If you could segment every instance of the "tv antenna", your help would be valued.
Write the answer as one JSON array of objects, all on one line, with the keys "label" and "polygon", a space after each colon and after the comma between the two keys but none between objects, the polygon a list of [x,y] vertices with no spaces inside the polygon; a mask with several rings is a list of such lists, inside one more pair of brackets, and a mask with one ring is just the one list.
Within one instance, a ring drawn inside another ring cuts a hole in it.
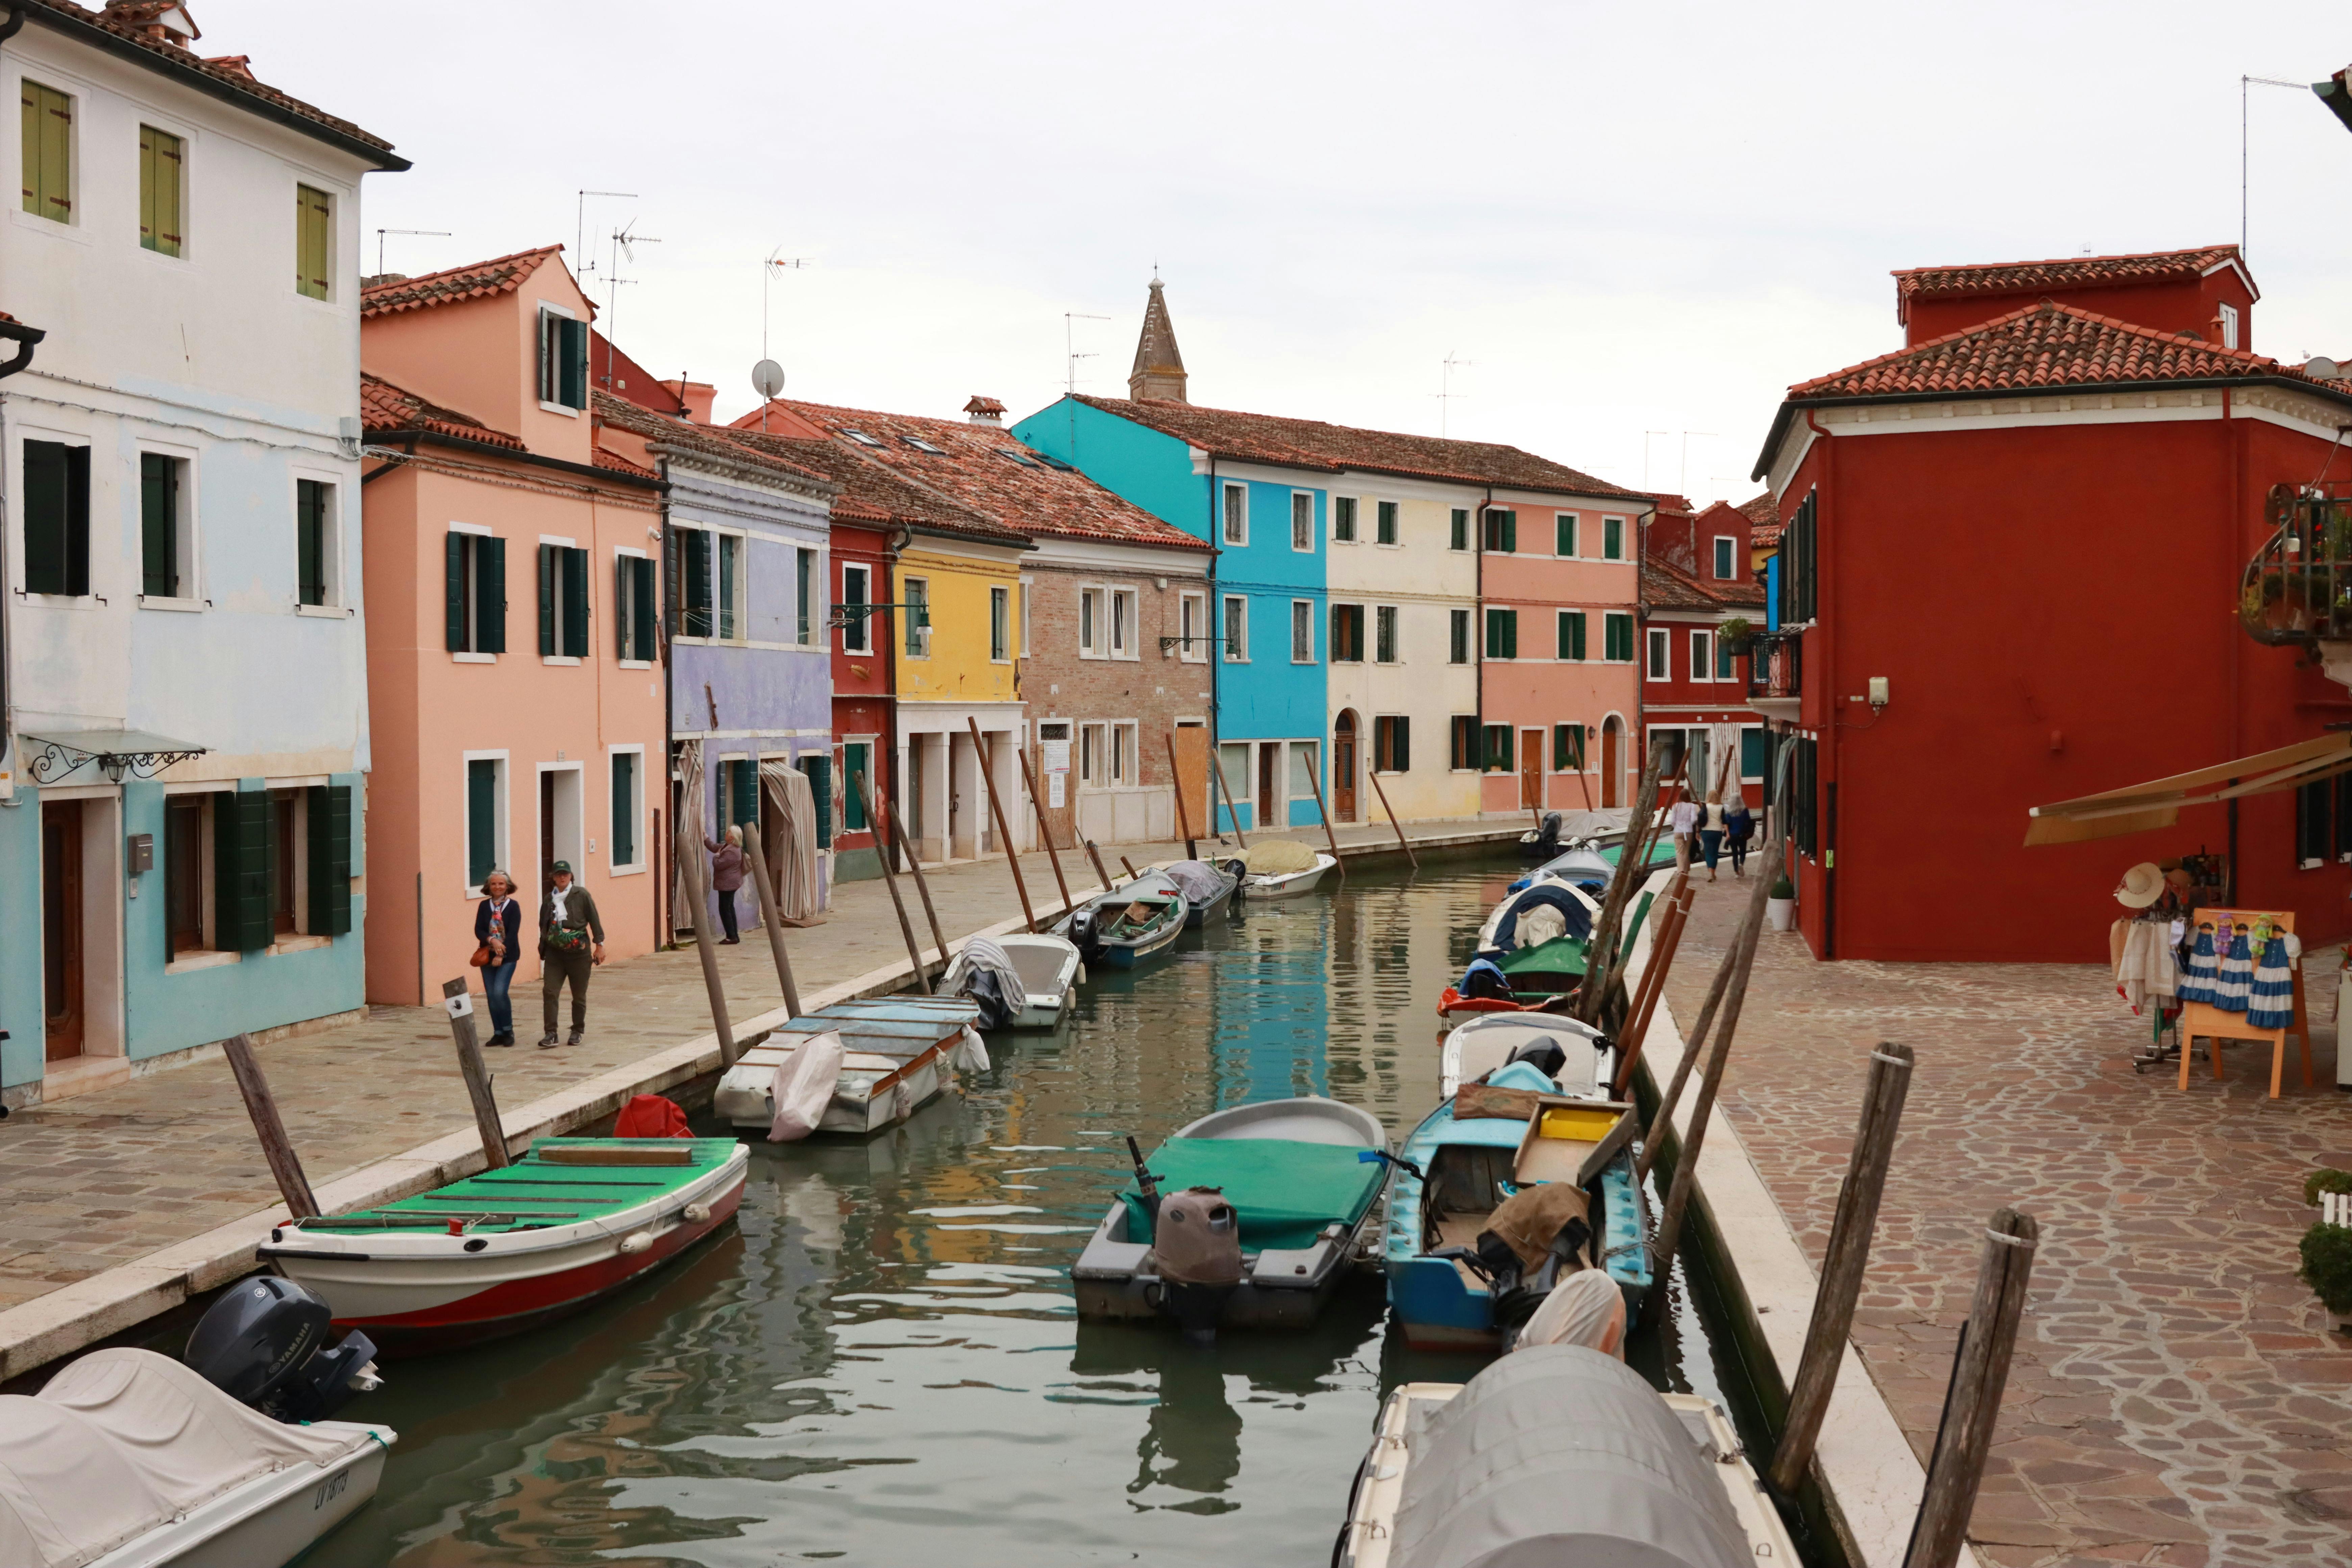
[{"label": "tv antenna", "polygon": [[632,218],[627,224],[612,231],[613,258],[610,269],[605,276],[608,292],[608,321],[604,334],[607,346],[607,363],[604,383],[609,390],[613,384],[613,355],[617,330],[617,287],[640,280],[619,277],[619,266],[624,257],[634,266],[635,246],[663,243],[659,238],[633,233],[637,219]]},{"label": "tv antenna", "polygon": [[584,205],[588,198],[639,199],[635,194],[582,189],[576,193],[575,234],[574,256],[579,258],[577,271],[583,275],[596,270],[593,258],[585,254],[584,227]]},{"label": "tv antenna", "polygon": [[1456,351],[1451,350],[1443,363],[1441,393],[1434,395],[1441,405],[1441,437],[1445,437],[1449,431],[1450,402],[1457,398],[1468,395],[1452,394],[1450,388],[1451,373],[1454,368],[1473,366],[1476,363],[1455,358]]},{"label": "tv antenna", "polygon": [[449,231],[428,231],[397,228],[378,228],[376,232],[379,239],[379,275],[384,272],[384,239],[387,235],[396,234],[405,236],[449,237]]},{"label": "tv antenna", "polygon": [[2307,89],[2307,84],[2279,79],[2241,75],[2241,205],[2242,211],[2241,261],[2247,258],[2249,232],[2249,100],[2251,85],[2262,85],[2302,91]]},{"label": "tv antenna", "polygon": [[1082,353],[1074,350],[1074,323],[1076,320],[1109,321],[1109,316],[1076,312],[1066,312],[1066,392],[1075,394],[1076,363],[1080,358],[1099,357],[1095,352]]},{"label": "tv antenna", "polygon": [[772,363],[769,359],[769,287],[776,272],[785,269],[802,269],[810,265],[810,259],[805,258],[781,258],[778,253],[784,247],[780,245],[766,258],[762,267],[762,316],[761,364]]},{"label": "tv antenna", "polygon": [[1687,500],[1686,476],[1687,471],[1688,440],[1694,434],[1709,438],[1717,438],[1717,433],[1708,432],[1693,432],[1685,430],[1680,433],[1682,439],[1681,461],[1678,469],[1678,492]]}]

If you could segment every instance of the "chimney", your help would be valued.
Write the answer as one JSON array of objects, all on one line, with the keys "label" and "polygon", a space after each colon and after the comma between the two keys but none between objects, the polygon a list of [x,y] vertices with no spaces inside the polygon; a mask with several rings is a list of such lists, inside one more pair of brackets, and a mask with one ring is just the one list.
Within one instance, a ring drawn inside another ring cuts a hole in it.
[{"label": "chimney", "polygon": [[971,424],[992,426],[1002,426],[1005,407],[999,400],[981,395],[974,395],[963,407]]},{"label": "chimney", "polygon": [[206,58],[205,63],[230,72],[250,81],[258,81],[250,67],[248,55],[231,55]]},{"label": "chimney", "polygon": [[685,406],[681,416],[694,423],[709,425],[715,400],[715,385],[680,378],[661,380],[660,384]]}]

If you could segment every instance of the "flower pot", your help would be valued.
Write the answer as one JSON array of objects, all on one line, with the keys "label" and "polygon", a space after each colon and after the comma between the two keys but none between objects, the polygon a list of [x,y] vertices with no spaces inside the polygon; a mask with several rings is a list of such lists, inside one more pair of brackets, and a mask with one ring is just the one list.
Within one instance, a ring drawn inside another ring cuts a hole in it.
[{"label": "flower pot", "polygon": [[1784,932],[1791,929],[1795,919],[1796,900],[1792,899],[1768,899],[1766,911],[1769,928],[1773,931]]}]

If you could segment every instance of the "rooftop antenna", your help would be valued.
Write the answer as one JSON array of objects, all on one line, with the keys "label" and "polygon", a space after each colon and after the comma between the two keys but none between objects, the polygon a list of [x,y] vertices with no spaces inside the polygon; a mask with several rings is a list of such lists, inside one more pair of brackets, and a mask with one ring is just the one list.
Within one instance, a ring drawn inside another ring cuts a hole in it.
[{"label": "rooftop antenna", "polygon": [[785,375],[782,367],[773,360],[763,357],[754,366],[751,373],[751,381],[761,400],[761,432],[767,433],[768,405],[779,395],[785,384]]},{"label": "rooftop antenna", "polygon": [[379,238],[379,276],[384,272],[384,237],[391,234],[409,236],[449,237],[449,231],[427,231],[395,228],[378,228],[376,232]]},{"label": "rooftop antenna", "polygon": [[1681,461],[1678,469],[1678,493],[1687,500],[1688,494],[1686,485],[1687,465],[1687,447],[1689,438],[1694,434],[1715,439],[1718,433],[1707,432],[1691,432],[1686,430],[1680,433],[1682,437]]},{"label": "rooftop antenna", "polygon": [[1074,347],[1074,321],[1078,319],[1099,321],[1110,320],[1109,316],[1075,312],[1066,312],[1066,392],[1074,395],[1076,383],[1076,367],[1077,359],[1098,356],[1094,353],[1077,353]]},{"label": "rooftop antenna", "polygon": [[605,336],[607,346],[607,362],[604,383],[608,389],[613,385],[613,356],[617,328],[617,286],[639,280],[620,278],[617,270],[624,257],[633,265],[635,245],[663,243],[659,238],[632,233],[637,219],[633,217],[627,224],[612,231],[613,262],[605,279],[608,289],[608,322]]},{"label": "rooftop antenna", "polygon": [[1656,431],[1645,430],[1643,433],[1643,489],[1647,491],[1651,487],[1651,466],[1650,462],[1651,438],[1654,437],[1662,437],[1672,433],[1661,430]]},{"label": "rooftop antenna", "polygon": [[634,200],[638,198],[635,194],[582,189],[577,192],[574,256],[580,258],[577,268],[578,272],[583,274],[595,270],[593,260],[585,254],[584,229],[584,205],[587,199],[593,197],[605,197]]},{"label": "rooftop antenna", "polygon": [[781,258],[778,253],[784,247],[779,245],[765,260],[762,268],[762,321],[761,363],[769,363],[769,288],[776,270],[803,268],[811,263],[807,258]]},{"label": "rooftop antenna", "polygon": [[2294,89],[2300,92],[2307,89],[2309,84],[2241,75],[2241,206],[2242,210],[2241,260],[2245,260],[2248,255],[2249,224],[2249,100],[2251,85],[2260,85]]},{"label": "rooftop antenna", "polygon": [[1441,405],[1441,437],[1446,437],[1449,431],[1450,401],[1468,395],[1452,395],[1450,388],[1451,373],[1454,368],[1473,366],[1476,362],[1456,359],[1454,350],[1450,350],[1443,364],[1441,393],[1435,395]]}]

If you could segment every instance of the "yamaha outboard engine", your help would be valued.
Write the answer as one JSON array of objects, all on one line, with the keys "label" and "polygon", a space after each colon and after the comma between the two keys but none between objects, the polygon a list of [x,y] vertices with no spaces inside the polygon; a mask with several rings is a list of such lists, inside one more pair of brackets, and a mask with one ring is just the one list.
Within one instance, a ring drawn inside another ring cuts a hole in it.
[{"label": "yamaha outboard engine", "polygon": [[1151,1257],[1161,1281],[1162,1309],[1181,1325],[1189,1342],[1213,1345],[1223,1308],[1242,1280],[1242,1261],[1237,1213],[1216,1187],[1192,1187],[1162,1197],[1155,1221]]},{"label": "yamaha outboard engine", "polygon": [[1090,907],[1077,911],[1072,916],[1068,929],[1068,940],[1078,949],[1082,961],[1089,964],[1096,963],[1104,949],[1097,934],[1094,910]]},{"label": "yamaha outboard engine", "polygon": [[1544,1038],[1525,1043],[1515,1047],[1507,1058],[1507,1062],[1526,1062],[1556,1081],[1567,1064],[1566,1053],[1560,1045],[1553,1039]]},{"label": "yamaha outboard engine", "polygon": [[381,1384],[373,1364],[375,1347],[364,1334],[354,1331],[329,1350],[332,1313],[322,1298],[299,1284],[276,1276],[255,1276],[234,1286],[208,1310],[190,1337],[184,1359],[194,1370],[239,1401],[283,1422],[297,1423],[329,1417],[354,1394],[371,1391]]}]

